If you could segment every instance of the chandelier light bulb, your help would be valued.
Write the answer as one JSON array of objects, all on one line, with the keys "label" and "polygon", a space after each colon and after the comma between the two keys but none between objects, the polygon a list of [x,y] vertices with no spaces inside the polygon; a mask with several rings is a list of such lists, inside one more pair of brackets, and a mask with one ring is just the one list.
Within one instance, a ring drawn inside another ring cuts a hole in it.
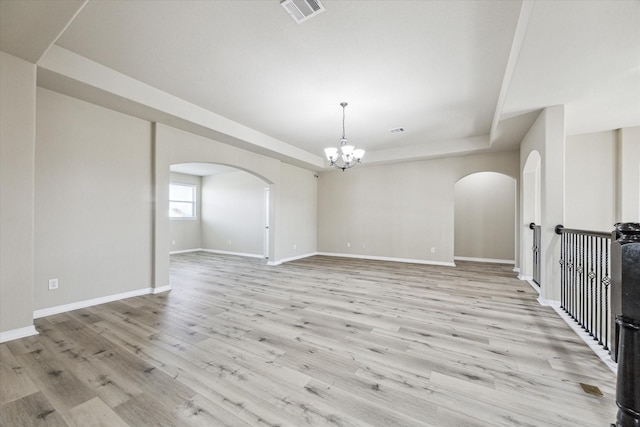
[{"label": "chandelier light bulb", "polygon": [[355,149],[355,147],[351,145],[345,145],[341,147],[342,154],[345,155],[350,156],[353,152]]},{"label": "chandelier light bulb", "polygon": [[330,148],[325,148],[325,154],[327,158],[332,164],[337,160],[338,156],[338,149],[334,147],[328,147]]}]

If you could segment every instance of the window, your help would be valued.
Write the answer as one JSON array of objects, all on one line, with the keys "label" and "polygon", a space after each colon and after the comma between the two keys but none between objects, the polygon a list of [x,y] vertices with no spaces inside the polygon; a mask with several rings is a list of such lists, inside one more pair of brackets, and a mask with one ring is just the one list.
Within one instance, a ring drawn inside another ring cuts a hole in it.
[{"label": "window", "polygon": [[169,205],[169,216],[173,219],[196,219],[196,186],[188,184],[170,184]]}]

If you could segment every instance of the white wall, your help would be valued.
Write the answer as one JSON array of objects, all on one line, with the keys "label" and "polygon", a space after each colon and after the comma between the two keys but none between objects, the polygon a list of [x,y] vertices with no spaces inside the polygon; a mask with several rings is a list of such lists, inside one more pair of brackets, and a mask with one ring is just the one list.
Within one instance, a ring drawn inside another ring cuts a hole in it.
[{"label": "white wall", "polygon": [[11,338],[9,331],[23,330],[16,337],[33,333],[33,273],[34,251],[34,170],[36,87],[36,66],[0,51],[0,237],[0,341]]},{"label": "white wall", "polygon": [[640,222],[640,127],[593,133],[566,137],[566,210],[565,215],[566,227],[600,231],[611,231],[615,222]]},{"label": "white wall", "polygon": [[515,178],[519,173],[518,152],[511,151],[396,164],[357,167],[346,171],[324,172],[320,174],[318,192],[318,251],[326,253],[413,260],[432,263],[453,264],[454,254],[454,184],[461,178],[475,172],[492,171],[506,174]]},{"label": "white wall", "polygon": [[202,248],[212,250],[259,256],[264,256],[264,246],[266,214],[265,191],[269,184],[247,172],[237,171],[210,175],[202,178]]},{"label": "white wall", "polygon": [[170,175],[170,183],[191,184],[196,186],[196,219],[170,219],[170,236],[171,244],[170,248],[171,252],[198,249],[202,247],[201,211],[202,201],[201,192],[202,180],[200,176],[171,172]]},{"label": "white wall", "polygon": [[455,258],[475,258],[484,260],[505,261],[514,262],[515,258],[516,187],[516,180],[505,175],[492,172],[480,172],[464,177],[455,184]]},{"label": "white wall", "polygon": [[618,157],[617,161],[618,169],[618,208],[616,218],[616,222],[640,222],[640,127],[634,127],[632,128],[623,128],[618,131]]},{"label": "white wall", "polygon": [[612,229],[615,222],[616,200],[616,148],[617,140],[615,131],[603,132],[571,136],[566,136],[565,196],[565,227],[570,228],[610,232]]},{"label": "white wall", "polygon": [[317,252],[317,220],[318,180],[314,172],[286,164],[282,164],[281,175],[282,179],[278,202],[280,207],[280,212],[277,218],[277,226],[280,231],[277,246],[277,250],[282,260],[296,258]]},{"label": "white wall", "polygon": [[[152,281],[152,221],[153,217],[151,124],[147,122],[38,87],[37,94],[37,118],[35,200],[35,264],[34,309],[42,309],[150,287]],[[54,291],[46,289],[49,278],[59,278],[59,289]]]}]

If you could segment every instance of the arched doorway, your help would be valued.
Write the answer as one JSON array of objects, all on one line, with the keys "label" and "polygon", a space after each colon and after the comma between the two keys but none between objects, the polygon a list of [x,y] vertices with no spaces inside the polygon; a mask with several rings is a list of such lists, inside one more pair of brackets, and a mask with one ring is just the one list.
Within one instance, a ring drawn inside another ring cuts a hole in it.
[{"label": "arched doorway", "polygon": [[455,234],[454,259],[504,263],[515,264],[516,221],[516,179],[503,174],[494,172],[479,172],[465,176],[456,182],[454,188],[455,205],[454,220]]},{"label": "arched doorway", "polygon": [[538,151],[533,150],[529,155],[525,163],[522,174],[522,215],[523,221],[520,225],[521,229],[521,265],[520,278],[524,280],[531,280],[533,277],[533,235],[532,231],[529,227],[532,222],[541,226],[541,157]]},{"label": "arched doorway", "polygon": [[193,194],[195,201],[194,215],[186,217],[172,215],[171,205],[179,206],[188,202],[183,200],[172,200],[170,190],[170,253],[178,253],[199,250],[216,253],[222,253],[261,258],[268,258],[268,237],[269,209],[268,196],[269,184],[260,177],[241,169],[225,165],[206,163],[181,163],[170,166],[170,189],[176,190],[177,197],[189,197],[189,189],[193,189]]}]

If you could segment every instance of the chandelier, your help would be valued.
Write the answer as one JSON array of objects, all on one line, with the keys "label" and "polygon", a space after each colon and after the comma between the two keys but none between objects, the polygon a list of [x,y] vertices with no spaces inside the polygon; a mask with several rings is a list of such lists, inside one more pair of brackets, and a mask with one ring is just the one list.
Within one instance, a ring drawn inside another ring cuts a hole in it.
[{"label": "chandelier", "polygon": [[345,102],[340,103],[343,109],[342,128],[342,135],[339,148],[331,147],[324,149],[326,156],[329,161],[331,166],[335,167],[344,171],[360,163],[365,153],[364,149],[357,149],[352,145],[348,145],[345,135],[345,108],[348,104]]}]

